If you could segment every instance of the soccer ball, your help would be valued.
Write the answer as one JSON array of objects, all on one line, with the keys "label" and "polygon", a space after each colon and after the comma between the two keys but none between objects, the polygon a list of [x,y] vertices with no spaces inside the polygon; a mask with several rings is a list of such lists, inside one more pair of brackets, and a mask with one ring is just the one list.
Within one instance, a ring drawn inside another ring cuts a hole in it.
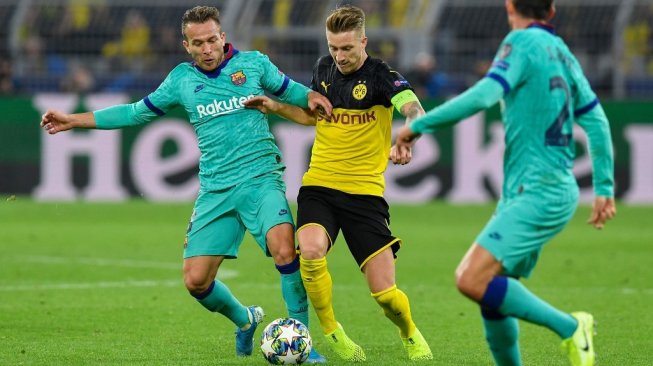
[{"label": "soccer ball", "polygon": [[304,324],[297,320],[292,318],[278,318],[267,325],[263,331],[261,337],[261,350],[264,357],[269,363],[278,365],[285,364],[300,364],[306,361],[312,349],[312,340],[308,329]]}]

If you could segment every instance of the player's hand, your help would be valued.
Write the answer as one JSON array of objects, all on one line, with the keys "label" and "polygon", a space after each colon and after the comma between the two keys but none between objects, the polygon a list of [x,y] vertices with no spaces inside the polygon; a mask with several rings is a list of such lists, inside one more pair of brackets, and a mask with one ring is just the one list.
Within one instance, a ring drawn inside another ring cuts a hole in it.
[{"label": "player's hand", "polygon": [[266,96],[256,96],[244,102],[244,107],[252,109],[258,109],[262,113],[266,114],[275,113],[279,108],[279,103]]},{"label": "player's hand", "polygon": [[594,200],[592,207],[592,212],[590,217],[586,223],[593,225],[597,229],[602,229],[607,221],[613,218],[616,214],[616,208],[614,198],[602,197],[597,196]]},{"label": "player's hand", "polygon": [[420,135],[412,132],[408,126],[404,125],[398,130],[396,137],[396,146],[406,149],[410,150],[414,144],[417,139]]},{"label": "player's hand", "polygon": [[41,120],[40,125],[47,133],[53,135],[59,132],[67,131],[74,127],[75,127],[71,116],[57,110],[47,110],[42,116]]},{"label": "player's hand", "polygon": [[330,121],[333,107],[329,100],[323,95],[315,91],[311,91],[308,95],[308,102],[309,108],[313,113],[317,112],[324,120]]},{"label": "player's hand", "polygon": [[396,165],[398,164],[403,165],[408,164],[412,158],[412,147],[406,147],[402,145],[394,145],[391,147],[389,159]]}]

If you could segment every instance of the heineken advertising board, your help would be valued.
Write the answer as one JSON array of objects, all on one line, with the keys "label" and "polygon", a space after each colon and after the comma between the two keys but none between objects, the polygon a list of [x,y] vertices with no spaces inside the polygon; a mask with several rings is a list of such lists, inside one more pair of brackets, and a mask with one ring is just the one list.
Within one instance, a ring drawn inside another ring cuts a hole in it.
[{"label": "heineken advertising board", "polygon": [[[40,115],[49,107],[68,112],[84,112],[131,101],[128,96],[119,94],[74,95],[70,94],[40,94],[30,98],[5,98],[0,100],[0,194],[31,196],[37,200],[67,200],[117,201],[138,197],[156,201],[182,201],[194,199],[199,185],[197,175],[199,153],[194,132],[182,108],[142,126],[110,131],[87,130],[48,135],[39,128]],[[435,135],[423,136],[416,145],[411,163],[403,166],[389,165],[386,174],[386,197],[389,201],[418,203],[438,199],[464,203],[483,202],[498,199],[502,180],[503,130],[497,105]],[[602,103],[610,120],[615,153],[616,194],[622,201],[635,204],[653,204],[653,103],[626,101]],[[271,116],[271,128],[281,149],[287,169],[285,173],[288,199],[294,201],[309,160],[314,134],[313,127],[301,126]],[[580,186],[582,200],[587,202],[592,198],[591,177],[591,161],[587,153],[587,140],[581,128],[576,126],[574,133],[577,155],[574,171]],[[427,110],[437,105],[437,101],[425,101],[424,105]],[[396,127],[403,123],[401,116],[395,115]]]}]

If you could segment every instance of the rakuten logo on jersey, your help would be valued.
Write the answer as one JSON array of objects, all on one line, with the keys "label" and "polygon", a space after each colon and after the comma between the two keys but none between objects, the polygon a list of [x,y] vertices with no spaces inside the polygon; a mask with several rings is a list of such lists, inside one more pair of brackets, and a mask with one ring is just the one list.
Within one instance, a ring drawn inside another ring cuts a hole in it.
[{"label": "rakuten logo on jersey", "polygon": [[233,97],[227,100],[223,100],[219,101],[214,99],[212,103],[205,105],[199,105],[196,107],[200,118],[207,116],[218,116],[232,113],[245,107],[243,103],[255,96],[251,94],[245,97]]}]

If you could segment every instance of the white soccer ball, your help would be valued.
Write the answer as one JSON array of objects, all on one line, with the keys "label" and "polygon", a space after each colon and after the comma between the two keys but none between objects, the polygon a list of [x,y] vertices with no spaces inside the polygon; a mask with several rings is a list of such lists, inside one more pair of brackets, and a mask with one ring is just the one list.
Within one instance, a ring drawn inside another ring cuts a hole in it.
[{"label": "white soccer ball", "polygon": [[267,325],[263,331],[261,337],[261,350],[264,357],[269,363],[278,365],[287,364],[293,365],[300,364],[306,361],[312,349],[312,340],[307,327],[298,320],[291,318],[278,318]]}]

